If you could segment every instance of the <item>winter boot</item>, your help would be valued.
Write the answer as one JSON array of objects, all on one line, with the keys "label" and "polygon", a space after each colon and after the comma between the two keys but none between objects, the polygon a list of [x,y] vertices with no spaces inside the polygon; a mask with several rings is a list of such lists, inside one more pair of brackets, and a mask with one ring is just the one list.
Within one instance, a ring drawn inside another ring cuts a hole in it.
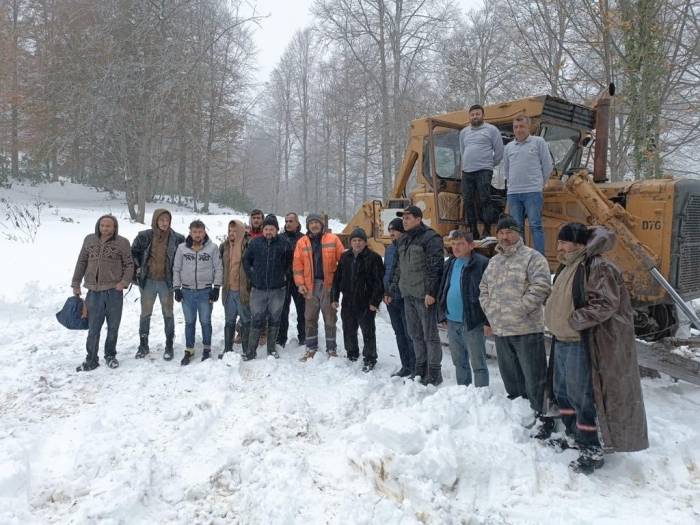
[{"label": "winter boot", "polygon": [[395,372],[391,374],[391,377],[398,377],[402,378],[410,376],[412,372],[409,369],[402,366],[400,369]]},{"label": "winter boot", "polygon": [[250,328],[248,340],[247,354],[248,358],[244,360],[256,359],[257,354],[257,349],[260,343],[261,331],[259,328]]},{"label": "winter boot", "polygon": [[164,360],[168,361],[172,360],[174,356],[173,347],[173,337],[173,335],[166,336],[166,342],[163,357]]},{"label": "winter boot", "polygon": [[362,372],[367,373],[373,370],[376,364],[375,362],[369,361],[364,361],[362,369]]},{"label": "winter boot", "polygon": [[268,323],[267,334],[267,352],[268,356],[272,356],[276,359],[279,359],[279,354],[276,348],[277,336],[279,328],[276,326],[272,326]]},{"label": "winter boot", "polygon": [[144,357],[149,354],[148,334],[140,334],[140,343],[135,356],[136,359],[140,359]]},{"label": "winter boot", "polygon": [[314,358],[316,351],[316,350],[307,349],[305,353],[299,360],[303,362]]},{"label": "winter boot", "polygon": [[181,361],[181,366],[185,366],[189,364],[192,357],[193,357],[194,353],[194,349],[186,349],[183,357]]},{"label": "winter boot", "polygon": [[118,368],[120,364],[116,357],[117,356],[108,356],[110,357],[105,357],[105,359],[106,363],[109,368],[114,369]]},{"label": "winter boot", "polygon": [[241,339],[240,342],[242,346],[242,355],[245,359],[246,355],[248,358],[243,360],[249,360],[255,357],[255,351],[252,352],[252,357],[250,356],[251,352],[249,351],[250,343],[250,336],[251,326],[248,322],[247,324],[242,324],[240,328],[240,335]]},{"label": "winter boot", "polygon": [[338,357],[337,351],[336,348],[329,348],[331,349],[327,349],[327,355],[329,358],[332,357]]},{"label": "winter boot", "polygon": [[574,472],[580,473],[588,475],[594,472],[594,470],[601,468],[604,464],[604,458],[602,448],[599,446],[588,446],[584,447],[580,447],[579,457],[574,461],[569,464],[569,468]]},{"label": "winter boot", "polygon": [[554,418],[540,415],[538,417],[540,424],[536,432],[533,437],[539,440],[546,440],[550,438],[553,431],[555,427],[555,422]]},{"label": "winter boot", "polygon": [[204,348],[203,351],[201,359],[201,361],[204,361],[210,358],[211,356],[211,349],[209,348]]},{"label": "winter boot", "polygon": [[232,325],[226,324],[224,330],[224,348],[223,352],[218,355],[218,358],[221,359],[223,358],[225,353],[232,351],[233,345],[233,338],[234,340],[233,334],[234,328]]},{"label": "winter boot", "polygon": [[573,438],[566,435],[561,437],[547,439],[545,443],[548,447],[552,448],[556,453],[560,453],[568,449],[578,449],[579,447]]},{"label": "winter boot", "polygon": [[426,385],[432,385],[437,386],[443,382],[441,371],[441,367],[429,367],[425,376],[421,378],[421,384]]},{"label": "winter boot", "polygon": [[91,371],[99,367],[99,363],[94,361],[86,361],[79,365],[76,369],[77,372],[86,372]]},{"label": "winter boot", "polygon": [[424,362],[422,363],[417,363],[416,362],[415,367],[410,376],[410,380],[411,379],[415,380],[416,377],[420,377],[421,379],[426,376],[427,370],[427,364],[428,363]]}]

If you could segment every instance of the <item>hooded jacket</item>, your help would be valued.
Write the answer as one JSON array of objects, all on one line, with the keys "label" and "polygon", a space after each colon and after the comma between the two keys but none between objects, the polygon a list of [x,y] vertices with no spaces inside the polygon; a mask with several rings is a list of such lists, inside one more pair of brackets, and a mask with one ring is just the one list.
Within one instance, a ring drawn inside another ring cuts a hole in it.
[{"label": "hooded jacket", "polygon": [[[601,227],[595,227],[586,246],[586,256],[577,268],[573,284],[574,310],[569,319],[569,325],[580,333],[583,346],[590,353],[595,406],[603,448],[624,452],[643,450],[649,447],[646,418],[636,352],[633,312],[629,295],[620,272],[614,264],[603,258],[602,254],[612,249],[615,243],[615,234]],[[551,351],[556,352],[556,341]]]},{"label": "hooded jacket", "polygon": [[[88,290],[97,291],[103,291],[115,288],[120,282],[125,289],[130,284],[133,274],[134,265],[128,240],[118,235],[118,220],[113,216],[108,214],[102,216],[97,220],[94,233],[86,236],[83,242],[75,268],[71,284],[72,288],[79,288],[84,277],[84,285]],[[110,218],[114,224],[114,234],[103,243],[100,238],[99,225],[102,218]]]},{"label": "hooded jacket", "polygon": [[333,302],[338,302],[341,292],[343,297],[342,303],[343,307],[356,311],[366,311],[370,305],[379,307],[384,294],[383,279],[384,267],[380,256],[366,246],[356,257],[351,249],[347,250],[340,259],[334,278],[331,296]]},{"label": "hooded jacket", "polygon": [[263,236],[250,241],[243,257],[243,267],[253,288],[264,290],[280,289],[288,284],[289,268],[292,262],[292,254],[290,245],[283,237],[277,235],[269,240]]},{"label": "hooded jacket", "polygon": [[[171,215],[167,209],[157,209],[153,212],[151,229],[140,231],[134,240],[131,247],[131,252],[135,267],[134,273],[137,277],[137,285],[144,287],[148,278],[149,272],[149,262],[154,233],[158,228],[157,220],[164,213]],[[185,241],[185,237],[181,234],[176,232],[170,228],[167,242],[166,253],[166,276],[165,280],[169,288],[173,288],[173,266],[175,254],[178,246]]]},{"label": "hooded jacket", "polygon": [[[314,282],[314,257],[311,237],[311,233],[309,232],[298,240],[294,251],[293,262],[293,274],[295,285],[298,287],[304,286],[309,291],[313,290]],[[323,276],[323,287],[328,290],[332,288],[334,276],[339,261],[345,250],[341,240],[334,234],[326,231],[324,226],[320,232],[321,238],[321,253]]]},{"label": "hooded jacket", "polygon": [[544,332],[544,303],[550,292],[551,286],[551,275],[546,258],[535,250],[524,245],[520,238],[514,246],[504,249],[499,245],[496,249],[497,254],[491,258],[482,278],[480,286],[480,302],[494,334],[501,337],[524,335]]},{"label": "hooded jacket", "polygon": [[390,292],[392,296],[399,290],[403,298],[410,297],[422,299],[427,294],[437,299],[444,263],[444,246],[442,238],[438,233],[421,222],[418,226],[405,232],[397,244],[397,262],[394,267]]},{"label": "hooded jacket", "polygon": [[[234,225],[236,229],[236,243],[240,243],[240,247],[241,257],[239,263],[239,284],[240,302],[243,304],[249,304],[251,286],[243,267],[243,258],[249,242],[249,238],[243,223],[236,220],[229,221],[229,226]],[[226,299],[230,289],[229,283],[231,258],[231,244],[228,238],[219,246],[220,256],[222,261],[223,271],[222,303],[226,305]]]},{"label": "hooded jacket", "polygon": [[179,245],[176,252],[173,268],[173,287],[199,290],[213,286],[220,287],[222,283],[223,271],[218,246],[205,234],[201,249],[197,252],[192,248],[193,242],[191,235],[187,237],[184,243]]}]

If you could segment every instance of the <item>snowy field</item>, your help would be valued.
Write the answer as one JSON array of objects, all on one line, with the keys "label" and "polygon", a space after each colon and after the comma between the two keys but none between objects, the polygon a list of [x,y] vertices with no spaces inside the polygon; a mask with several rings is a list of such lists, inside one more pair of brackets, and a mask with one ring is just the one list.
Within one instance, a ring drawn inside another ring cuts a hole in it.
[{"label": "snowy field", "polygon": [[[566,466],[575,456],[573,450],[558,454],[532,440],[519,422],[529,412],[525,401],[508,402],[494,360],[490,360],[491,388],[479,390],[456,386],[449,353],[443,359],[445,382],[437,389],[389,377],[399,362],[387,313],[383,308],[377,321],[379,362],[374,372],[363,375],[360,364],[318,355],[311,363],[298,362],[302,349],[291,343],[278,360],[262,358],[241,364],[239,353],[199,363],[200,346],[194,364],[184,369],[178,364],[184,350],[184,320],[177,303],[175,361],[163,362],[162,320],[156,305],[151,332],[151,356],[139,362],[133,358],[138,342],[138,289],[133,289],[126,297],[118,347],[121,368],[113,371],[104,366],[91,373],[75,373],[75,368],[83,359],[86,332],[65,331],[53,317],[69,294],[72,271],[84,235],[93,231],[97,216],[110,211],[120,219],[120,233],[131,240],[144,225],[130,223],[124,202],[84,187],[53,185],[0,190],[0,196],[14,203],[44,202],[36,243],[0,239],[2,284],[0,299],[0,524],[61,523],[152,524],[160,523],[323,524],[586,524],[590,523],[689,524],[700,523],[700,388],[668,379],[643,380],[651,447],[642,453],[608,455],[605,467],[590,477],[571,473]],[[202,216],[214,238],[225,235],[230,214]],[[223,346],[223,307],[217,302],[214,312],[214,354]],[[173,227],[184,234],[194,214],[173,207]]]}]

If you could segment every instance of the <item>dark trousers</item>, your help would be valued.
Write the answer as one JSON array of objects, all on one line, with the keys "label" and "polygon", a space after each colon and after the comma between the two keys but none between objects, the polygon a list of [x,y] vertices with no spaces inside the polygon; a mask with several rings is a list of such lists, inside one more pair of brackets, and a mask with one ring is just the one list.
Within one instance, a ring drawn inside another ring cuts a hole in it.
[{"label": "dark trousers", "polygon": [[507,393],[510,398],[522,397],[529,400],[531,408],[538,414],[542,413],[547,373],[547,367],[543,333],[533,333],[531,334],[501,337],[496,335],[495,340],[499,370]]},{"label": "dark trousers", "polygon": [[560,409],[562,420],[566,426],[567,433],[573,436],[578,443],[587,446],[600,446],[597,434],[596,419],[591,372],[590,355],[580,342],[566,342],[556,341],[554,353],[554,394]]},{"label": "dark trousers", "polygon": [[359,358],[359,349],[357,332],[358,328],[362,331],[363,343],[363,358],[365,362],[372,363],[376,363],[377,359],[375,318],[376,313],[370,310],[368,305],[364,307],[357,307],[347,304],[343,304],[341,308],[341,318],[342,322],[344,343],[348,358]]},{"label": "dark trousers", "polygon": [[406,319],[403,299],[393,301],[386,306],[391,320],[391,324],[394,331],[402,367],[412,372],[415,368],[415,356],[412,342],[408,334],[408,330],[406,324]]},{"label": "dark trousers", "polygon": [[415,356],[415,367],[418,372],[422,372],[426,365],[432,369],[441,369],[442,349],[438,331],[437,310],[437,303],[426,308],[423,297],[404,297],[404,306],[408,331],[413,345]]},{"label": "dark trousers", "polygon": [[298,292],[297,288],[292,281],[288,286],[280,321],[277,342],[282,346],[286,345],[288,334],[290,306],[293,299],[297,316],[297,329],[298,341],[303,342],[305,339],[305,302],[304,297]]},{"label": "dark trousers", "polygon": [[86,344],[87,356],[86,361],[92,363],[99,363],[98,353],[101,329],[106,319],[107,325],[107,334],[104,349],[105,358],[116,356],[116,347],[123,306],[123,292],[115,289],[111,289],[103,291],[88,291],[86,298],[86,304],[88,312],[88,334]]},{"label": "dark trousers", "polygon": [[159,299],[164,320],[164,324],[166,339],[172,341],[174,337],[174,306],[173,293],[165,281],[147,279],[144,287],[140,287],[141,316],[140,314],[139,336],[148,336],[150,331],[150,323],[156,299]]},{"label": "dark trousers", "polygon": [[473,172],[463,172],[462,177],[461,186],[463,198],[464,214],[464,222],[469,225],[474,237],[478,238],[477,224],[480,219],[484,224],[485,230],[484,234],[488,235],[491,225],[494,221],[491,199],[491,183],[493,174],[493,170],[481,170]]},{"label": "dark trousers", "polygon": [[279,324],[284,302],[286,288],[264,290],[252,287],[250,301],[250,307],[252,319],[252,329],[262,330],[266,322],[268,327],[277,329]]}]

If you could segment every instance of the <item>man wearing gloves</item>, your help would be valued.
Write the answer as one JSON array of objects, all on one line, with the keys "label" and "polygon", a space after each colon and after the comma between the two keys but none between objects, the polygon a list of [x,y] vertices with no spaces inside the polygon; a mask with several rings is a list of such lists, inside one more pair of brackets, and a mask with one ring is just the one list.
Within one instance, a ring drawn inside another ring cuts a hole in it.
[{"label": "man wearing gloves", "polygon": [[211,340],[212,334],[211,315],[214,302],[218,301],[223,274],[222,266],[218,246],[207,236],[205,224],[199,220],[194,220],[189,227],[189,234],[184,243],[180,244],[176,252],[173,270],[173,283],[175,290],[175,301],[182,302],[185,321],[186,350],[180,365],[188,365],[194,354],[195,332],[195,325],[198,316],[202,332],[203,348],[202,361],[211,357]]},{"label": "man wearing gloves", "polygon": [[383,296],[383,280],[384,267],[380,256],[367,247],[367,235],[363,229],[357,228],[349,235],[351,249],[347,250],[340,259],[334,279],[332,293],[333,308],[337,309],[341,293],[342,296],[341,316],[345,349],[350,360],[355,362],[359,357],[359,349],[357,333],[358,327],[361,329],[363,338],[363,372],[370,372],[376,364],[377,358],[375,317]]}]

